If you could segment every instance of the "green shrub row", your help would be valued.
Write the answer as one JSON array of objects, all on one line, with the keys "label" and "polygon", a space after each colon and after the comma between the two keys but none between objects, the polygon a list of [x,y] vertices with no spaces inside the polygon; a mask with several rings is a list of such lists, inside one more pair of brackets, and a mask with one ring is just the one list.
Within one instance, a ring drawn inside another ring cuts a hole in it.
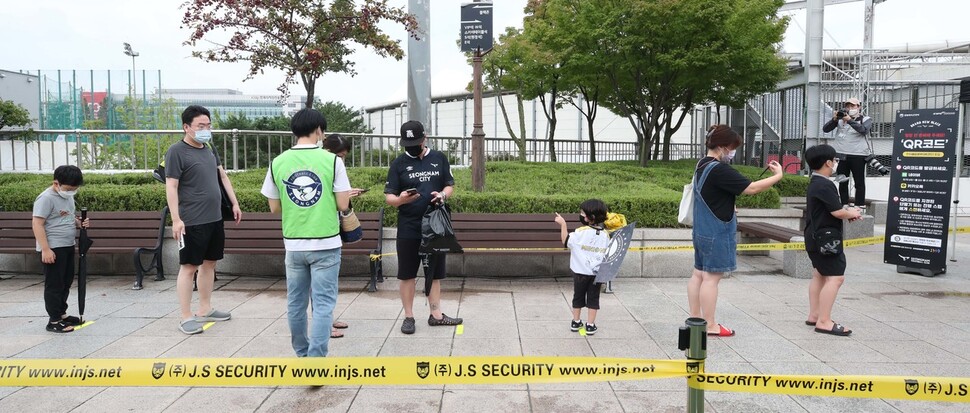
[{"label": "green shrub row", "polygon": [[[640,227],[677,227],[676,217],[683,185],[690,182],[694,160],[655,162],[646,168],[638,167],[635,162],[609,162],[590,164],[495,162],[487,164],[485,192],[476,193],[471,191],[470,169],[453,167],[457,190],[450,201],[454,212],[493,213],[535,213],[576,212],[581,201],[593,197],[603,199],[614,212],[624,213],[629,221],[637,221]],[[165,204],[164,186],[153,179],[149,173],[98,174],[88,173],[85,177],[85,184],[76,197],[78,205],[94,210],[160,210]],[[6,211],[29,211],[37,194],[50,184],[52,178],[45,174],[0,174],[0,205]],[[369,192],[352,201],[356,210],[364,212],[386,207],[383,191],[387,169],[375,167],[349,168],[348,173],[353,187],[368,188]],[[260,190],[266,169],[230,173],[243,212],[268,212],[268,205]],[[738,208],[779,208],[781,196],[804,196],[808,181],[805,177],[787,176],[776,187],[755,196],[738,196]],[[762,168],[737,167],[745,175],[755,180]],[[387,208],[385,225],[394,226],[397,218],[392,208]]]}]

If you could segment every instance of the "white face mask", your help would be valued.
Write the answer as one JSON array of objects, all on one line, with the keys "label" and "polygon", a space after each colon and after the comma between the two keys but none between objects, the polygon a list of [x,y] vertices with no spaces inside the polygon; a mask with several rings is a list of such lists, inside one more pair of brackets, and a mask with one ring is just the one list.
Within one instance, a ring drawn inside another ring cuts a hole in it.
[{"label": "white face mask", "polygon": [[65,199],[70,199],[74,197],[77,192],[76,190],[72,191],[64,191],[62,190],[57,192],[59,196]]},{"label": "white face mask", "polygon": [[736,154],[736,150],[731,150],[723,157],[722,161],[727,162],[731,162],[735,156]]},{"label": "white face mask", "polygon": [[852,117],[854,117],[858,115],[859,113],[859,109],[849,109],[847,112],[848,115]]}]

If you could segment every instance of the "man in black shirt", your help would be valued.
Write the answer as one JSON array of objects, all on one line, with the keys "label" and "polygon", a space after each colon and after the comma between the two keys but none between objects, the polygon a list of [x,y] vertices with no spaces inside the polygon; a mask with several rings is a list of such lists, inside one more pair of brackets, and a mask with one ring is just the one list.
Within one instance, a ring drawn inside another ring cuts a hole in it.
[{"label": "man in black shirt", "polygon": [[[443,202],[453,194],[454,181],[447,158],[444,154],[426,147],[426,137],[422,123],[415,121],[409,121],[402,125],[400,143],[406,151],[391,163],[384,192],[388,204],[398,208],[398,228],[397,237],[398,277],[400,281],[400,293],[405,315],[401,330],[404,334],[414,334],[415,322],[412,308],[415,294],[417,272],[421,262],[419,251],[421,240],[421,220],[430,204]],[[445,278],[446,261],[444,253],[430,256],[433,281],[428,297],[431,313],[427,322],[432,326],[449,326],[462,324],[462,319],[449,317],[441,312],[440,303],[441,296],[440,280]]]},{"label": "man in black shirt", "polygon": [[[831,318],[832,309],[839,289],[844,282],[844,274],[846,267],[846,258],[841,246],[842,219],[854,220],[862,218],[859,208],[843,208],[836,185],[829,178],[837,169],[839,161],[836,151],[832,146],[822,144],[808,148],[805,153],[805,158],[813,171],[806,197],[805,247],[813,267],[813,275],[809,287],[810,310],[806,324],[815,327],[816,332],[840,336],[848,336],[852,331],[835,322]],[[829,238],[821,242],[829,246],[823,254],[820,242],[822,237]],[[831,235],[825,237],[826,229],[828,234],[837,234],[837,239],[831,239]]]}]

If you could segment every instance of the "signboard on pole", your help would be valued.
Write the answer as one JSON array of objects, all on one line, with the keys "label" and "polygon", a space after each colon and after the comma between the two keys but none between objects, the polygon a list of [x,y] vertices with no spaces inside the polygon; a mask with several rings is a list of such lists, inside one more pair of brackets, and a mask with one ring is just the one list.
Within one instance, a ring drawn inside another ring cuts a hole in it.
[{"label": "signboard on pole", "polygon": [[487,51],[493,47],[493,20],[492,16],[493,2],[477,2],[461,4],[461,52]]},{"label": "signboard on pole", "polygon": [[919,110],[902,110],[897,112],[894,127],[893,165],[890,184],[884,254],[884,262],[897,265],[897,272],[915,272],[925,276],[932,276],[946,271],[946,255],[952,184],[954,176],[952,166],[957,159],[955,152],[957,141],[958,114],[956,109],[923,109]]}]

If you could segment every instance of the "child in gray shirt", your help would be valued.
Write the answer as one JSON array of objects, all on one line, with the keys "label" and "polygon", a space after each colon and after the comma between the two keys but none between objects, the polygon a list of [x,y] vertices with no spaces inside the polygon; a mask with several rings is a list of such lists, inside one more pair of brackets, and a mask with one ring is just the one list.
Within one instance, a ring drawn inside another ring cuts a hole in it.
[{"label": "child in gray shirt", "polygon": [[36,250],[41,253],[45,283],[44,294],[45,306],[49,316],[49,322],[46,326],[47,331],[61,333],[71,332],[81,321],[79,317],[67,315],[67,301],[74,278],[74,258],[75,230],[78,226],[89,227],[89,218],[82,223],[76,218],[74,196],[83,182],[81,170],[74,165],[64,165],[55,169],[53,184],[39,195],[34,202],[32,217],[32,227],[36,242]]}]

